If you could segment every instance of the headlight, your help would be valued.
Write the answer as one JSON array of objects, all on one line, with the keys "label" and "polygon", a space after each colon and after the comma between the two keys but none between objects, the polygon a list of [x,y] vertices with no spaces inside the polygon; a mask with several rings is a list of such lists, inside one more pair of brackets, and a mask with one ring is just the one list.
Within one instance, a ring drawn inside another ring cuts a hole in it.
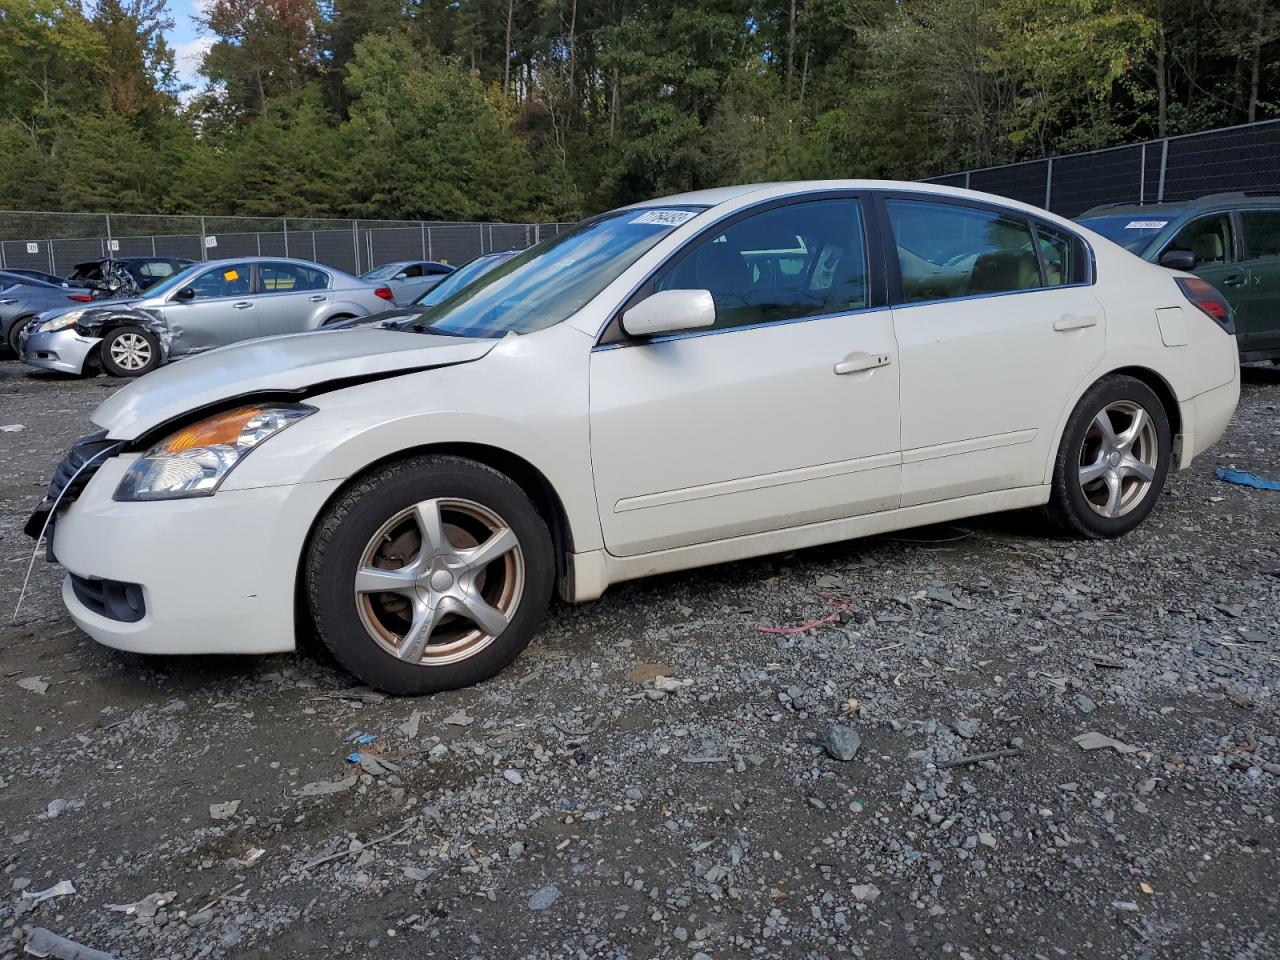
[{"label": "headlight", "polygon": [[43,322],[38,328],[38,332],[46,333],[64,329],[75,324],[81,318],[85,312],[84,310],[73,310]]},{"label": "headlight", "polygon": [[148,451],[132,465],[115,491],[114,499],[118,501],[140,501],[174,499],[213,495],[230,471],[257,446],[291,424],[315,412],[315,408],[299,404],[280,404],[273,403],[242,407],[200,421],[179,431]]}]

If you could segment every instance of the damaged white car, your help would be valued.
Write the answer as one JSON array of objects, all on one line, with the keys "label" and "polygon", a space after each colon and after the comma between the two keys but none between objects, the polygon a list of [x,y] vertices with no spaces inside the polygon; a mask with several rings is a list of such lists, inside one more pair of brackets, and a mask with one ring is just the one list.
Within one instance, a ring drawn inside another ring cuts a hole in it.
[{"label": "damaged white car", "polygon": [[1152,511],[1169,470],[1184,468],[1222,435],[1239,397],[1239,366],[1225,301],[1203,281],[1150,264],[1068,221],[1011,201],[941,186],[842,180],[726,188],[672,197],[601,215],[527,251],[447,299],[416,325],[273,338],[209,352],[125,387],[94,412],[101,430],[73,447],[27,528],[68,571],[62,597],[78,625],[103,644],[145,653],[261,653],[293,649],[298,629],[314,629],[342,664],[372,687],[418,694],[479,682],[504,667],[530,642],[556,589],[566,601],[589,601],[619,581],[995,511],[1042,506],[1060,527],[1080,537],[1117,537]]},{"label": "damaged white car", "polygon": [[151,287],[137,298],[99,302],[87,307],[46,312],[31,320],[16,339],[20,358],[28,365],[77,375],[102,369],[116,377],[138,377],[169,360],[239,341],[278,334],[306,331],[388,309],[394,298],[390,287],[371,283],[312,262],[274,258],[247,258],[195,264]]}]

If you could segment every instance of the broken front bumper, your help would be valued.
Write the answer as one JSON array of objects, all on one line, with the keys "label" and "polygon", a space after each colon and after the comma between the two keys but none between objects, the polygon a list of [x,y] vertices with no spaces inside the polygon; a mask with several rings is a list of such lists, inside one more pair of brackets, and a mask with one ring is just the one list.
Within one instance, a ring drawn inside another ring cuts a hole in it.
[{"label": "broken front bumper", "polygon": [[26,364],[40,368],[78,375],[83,373],[88,360],[97,350],[102,338],[83,336],[73,327],[51,332],[30,332],[32,328],[28,327],[19,337],[20,359]]}]

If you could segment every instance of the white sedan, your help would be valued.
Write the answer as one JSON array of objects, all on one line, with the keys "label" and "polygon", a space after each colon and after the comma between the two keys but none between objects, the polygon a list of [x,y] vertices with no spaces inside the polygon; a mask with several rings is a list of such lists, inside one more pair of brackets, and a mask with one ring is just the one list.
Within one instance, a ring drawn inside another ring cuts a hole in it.
[{"label": "white sedan", "polygon": [[103,644],[143,653],[261,653],[294,649],[298,624],[312,626],[342,664],[374,688],[420,694],[474,683],[502,670],[532,639],[554,593],[582,602],[627,579],[1015,508],[1042,507],[1061,528],[1080,537],[1117,537],[1151,513],[1170,469],[1182,469],[1222,435],[1239,397],[1239,366],[1226,302],[1206,282],[1147,263],[1073,223],[1026,205],[969,191],[909,183],[838,181],[731,187],[669,197],[600,215],[513,258],[412,325],[276,337],[208,352],[121,389],[94,412],[102,431],[76,444],[28,526],[68,571],[62,597],[78,625]]}]

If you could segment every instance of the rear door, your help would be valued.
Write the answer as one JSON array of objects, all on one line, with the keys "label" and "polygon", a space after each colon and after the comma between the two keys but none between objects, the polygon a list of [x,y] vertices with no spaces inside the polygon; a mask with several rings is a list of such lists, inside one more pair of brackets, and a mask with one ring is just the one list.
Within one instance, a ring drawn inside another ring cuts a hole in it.
[{"label": "rear door", "polygon": [[1086,245],[1074,234],[1000,207],[923,195],[895,194],[884,198],[883,210],[892,237],[888,249],[894,302],[893,317],[900,355],[902,406],[902,506],[906,506],[1040,484],[1065,404],[1104,356],[1105,316],[1091,286],[1091,263]]},{"label": "rear door", "polygon": [[1272,210],[1242,209],[1238,215],[1242,226],[1243,258],[1241,265],[1247,272],[1247,282],[1238,295],[1235,320],[1241,352],[1263,352],[1269,357],[1280,356],[1280,208]]},{"label": "rear door", "polygon": [[252,263],[223,262],[215,265],[196,276],[181,289],[191,289],[192,297],[184,299],[178,290],[169,295],[164,308],[165,318],[173,333],[171,353],[175,355],[202,350],[259,336],[259,321],[252,289]]},{"label": "rear door", "polygon": [[320,318],[326,314],[331,300],[330,275],[318,267],[286,262],[260,262],[258,266],[259,292],[256,298],[259,312],[259,325],[263,336],[300,332],[318,327]]}]

